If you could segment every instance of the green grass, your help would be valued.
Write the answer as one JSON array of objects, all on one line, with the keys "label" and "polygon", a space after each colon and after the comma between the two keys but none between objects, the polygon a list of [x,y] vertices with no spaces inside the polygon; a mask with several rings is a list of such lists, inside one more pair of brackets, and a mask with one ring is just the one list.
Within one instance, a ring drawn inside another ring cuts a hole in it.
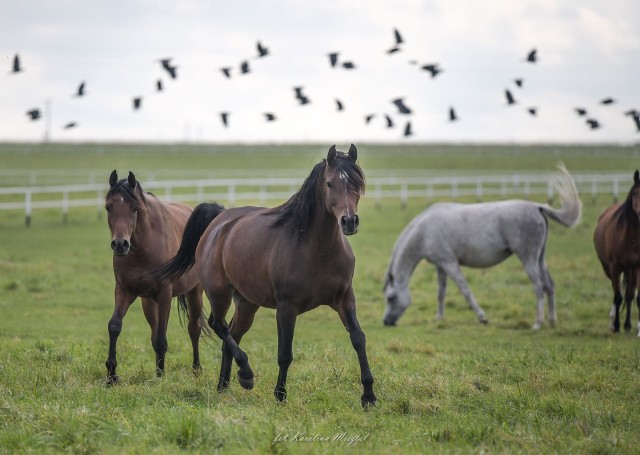
[{"label": "green grass", "polygon": [[[221,347],[217,339],[202,342],[203,375],[192,375],[189,338],[175,316],[170,320],[166,376],[156,379],[149,330],[138,302],[129,309],[118,344],[118,370],[123,382],[106,388],[107,324],[113,310],[113,278],[107,222],[96,217],[95,209],[71,209],[68,225],[62,224],[59,211],[36,211],[31,228],[25,228],[20,213],[0,212],[0,453],[303,453],[514,453],[636,453],[640,440],[636,385],[640,379],[640,342],[633,332],[614,335],[609,332],[610,287],[596,259],[591,238],[599,212],[612,201],[608,198],[584,198],[584,221],[571,231],[551,222],[547,260],[557,288],[558,328],[530,331],[536,313],[533,290],[519,262],[513,258],[489,270],[464,270],[472,289],[491,322],[481,326],[453,284],[448,287],[445,321],[435,322],[437,288],[434,268],[423,262],[417,267],[410,285],[414,302],[395,329],[381,326],[384,304],[381,290],[391,250],[399,232],[428,202],[412,198],[404,210],[396,200],[383,200],[379,208],[365,195],[360,206],[361,230],[350,239],[357,258],[354,287],[358,301],[358,318],[367,336],[368,352],[379,402],[376,407],[363,412],[358,401],[362,392],[356,355],[335,312],[322,307],[299,317],[294,340],[294,360],[289,374],[287,403],[279,406],[272,395],[278,371],[275,312],[263,308],[242,343],[256,375],[255,389],[245,392],[234,378],[228,393],[215,392]],[[149,172],[156,169],[214,166],[220,169],[259,169],[259,163],[273,170],[286,161],[294,169],[307,169],[325,153],[324,147],[302,147],[300,153],[278,153],[265,147],[256,153],[227,145],[207,154],[203,147],[103,146],[101,159],[90,145],[85,160],[81,144],[58,150],[37,146],[26,152],[18,146],[0,147],[4,168],[133,169]],[[391,148],[362,146],[359,150],[365,173],[369,169],[536,169],[551,170],[559,158],[571,169],[633,171],[639,148],[560,148],[512,148],[513,153],[493,148]]]}]

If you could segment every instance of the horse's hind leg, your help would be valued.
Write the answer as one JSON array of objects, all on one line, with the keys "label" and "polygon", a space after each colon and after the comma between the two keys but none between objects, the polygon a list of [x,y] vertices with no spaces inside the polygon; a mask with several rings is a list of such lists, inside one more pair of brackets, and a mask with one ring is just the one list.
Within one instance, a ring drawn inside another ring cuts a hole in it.
[{"label": "horse's hind leg", "polygon": [[523,265],[534,288],[537,304],[537,312],[536,321],[532,327],[532,329],[537,330],[541,328],[544,323],[544,294],[543,273],[539,266],[538,260],[522,260]]},{"label": "horse's hind leg", "polygon": [[191,340],[193,353],[193,360],[192,367],[195,373],[199,373],[201,370],[199,351],[199,342],[202,330],[203,310],[202,287],[199,285],[186,294],[186,298],[188,305],[189,318],[188,327],[188,332]]},{"label": "horse's hind leg", "polygon": [[151,342],[156,355],[156,375],[161,376],[164,374],[166,353],[168,349],[168,344],[166,335],[171,305],[171,295],[168,290],[161,293],[163,294],[156,299],[146,298],[142,298],[142,305],[144,314],[151,328]]},{"label": "horse's hind leg", "polygon": [[[230,334],[237,344],[239,345],[243,336],[250,328],[253,323],[255,315],[259,307],[250,303],[236,292],[234,298],[236,305],[236,311],[230,323]],[[222,350],[222,356],[219,380],[217,390],[220,392],[228,388],[230,381],[232,358],[233,358],[232,352],[226,343],[223,343]]]},{"label": "horse's hind leg", "polygon": [[483,310],[476,301],[461,271],[459,264],[456,262],[454,263],[448,263],[440,265],[447,275],[452,278],[471,307],[477,315],[479,322],[484,323],[489,323]]},{"label": "horse's hind leg", "polygon": [[555,288],[554,282],[550,274],[544,259],[544,252],[541,256],[539,263],[540,265],[540,270],[544,292],[547,296],[548,306],[548,322],[551,327],[555,327],[557,319],[556,311],[555,296],[554,288]]},{"label": "horse's hind leg", "polygon": [[438,287],[438,306],[436,319],[439,321],[444,318],[445,302],[447,279],[446,273],[440,266],[436,266]]},{"label": "horse's hind leg", "polygon": [[107,385],[113,385],[120,381],[116,373],[117,362],[116,357],[116,350],[117,340],[121,332],[123,319],[126,314],[128,309],[137,296],[131,295],[122,290],[120,286],[116,284],[115,295],[115,306],[113,314],[108,324],[109,340],[110,338],[108,359],[105,364],[107,369]]},{"label": "horse's hind leg", "polygon": [[[232,289],[227,287],[216,289],[209,289],[205,288],[205,292],[211,304],[211,313],[209,319],[209,325],[230,351],[239,368],[238,373],[238,379],[241,386],[246,389],[253,389],[254,375],[250,367],[246,353],[241,350],[236,342],[231,335],[227,324],[225,318],[231,303]],[[223,362],[224,360],[224,351],[223,353]]]}]

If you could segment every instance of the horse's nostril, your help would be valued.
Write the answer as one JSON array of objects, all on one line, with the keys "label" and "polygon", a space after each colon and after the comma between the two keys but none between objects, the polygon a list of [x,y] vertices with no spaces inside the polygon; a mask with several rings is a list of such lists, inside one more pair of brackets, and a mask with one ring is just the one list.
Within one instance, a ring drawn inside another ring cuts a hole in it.
[{"label": "horse's nostril", "polygon": [[346,216],[342,216],[341,219],[341,226],[343,226],[343,227],[347,225],[347,218]]},{"label": "horse's nostril", "polygon": [[117,246],[116,242],[114,241],[116,240],[112,240],[111,245],[112,250],[115,250]]},{"label": "horse's nostril", "polygon": [[356,229],[359,225],[359,217],[356,213],[354,221]]},{"label": "horse's nostril", "polygon": [[129,242],[130,241],[125,240],[124,239],[123,244],[124,249],[128,249],[130,245]]}]

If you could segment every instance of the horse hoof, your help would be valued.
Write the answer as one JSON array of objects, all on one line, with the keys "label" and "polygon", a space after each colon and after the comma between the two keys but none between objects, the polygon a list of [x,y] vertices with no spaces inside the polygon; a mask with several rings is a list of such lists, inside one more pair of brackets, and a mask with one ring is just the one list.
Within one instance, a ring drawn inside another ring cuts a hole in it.
[{"label": "horse hoof", "polygon": [[274,395],[278,402],[282,403],[286,401],[286,397],[287,395],[285,390],[280,390],[276,389],[274,392]]},{"label": "horse hoof", "polygon": [[106,382],[107,386],[113,386],[119,383],[120,381],[120,377],[116,375],[109,375],[107,378]]},{"label": "horse hoof", "polygon": [[487,325],[489,322],[487,318],[483,316],[484,317],[480,317],[479,320],[480,323],[483,324]]},{"label": "horse hoof", "polygon": [[192,370],[194,375],[196,376],[200,376],[202,373],[202,369],[200,365],[193,365]]},{"label": "horse hoof", "polygon": [[253,373],[250,373],[250,377],[242,377],[241,373],[239,371],[238,376],[238,381],[241,386],[245,389],[247,390],[251,390],[254,386],[254,378]]},{"label": "horse hoof", "polygon": [[376,396],[372,394],[371,396],[363,395],[361,398],[361,404],[363,408],[363,409],[367,409],[376,405],[377,400]]}]

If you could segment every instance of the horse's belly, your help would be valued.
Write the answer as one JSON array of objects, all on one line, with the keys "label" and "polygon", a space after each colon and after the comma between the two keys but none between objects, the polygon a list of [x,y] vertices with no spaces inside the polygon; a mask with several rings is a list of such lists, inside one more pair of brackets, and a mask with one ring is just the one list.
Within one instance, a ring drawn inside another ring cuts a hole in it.
[{"label": "horse's belly", "polygon": [[467,250],[458,256],[459,263],[464,266],[475,268],[484,268],[493,266],[503,261],[512,254],[508,249],[504,249],[495,249],[491,250],[483,249],[473,249]]}]

